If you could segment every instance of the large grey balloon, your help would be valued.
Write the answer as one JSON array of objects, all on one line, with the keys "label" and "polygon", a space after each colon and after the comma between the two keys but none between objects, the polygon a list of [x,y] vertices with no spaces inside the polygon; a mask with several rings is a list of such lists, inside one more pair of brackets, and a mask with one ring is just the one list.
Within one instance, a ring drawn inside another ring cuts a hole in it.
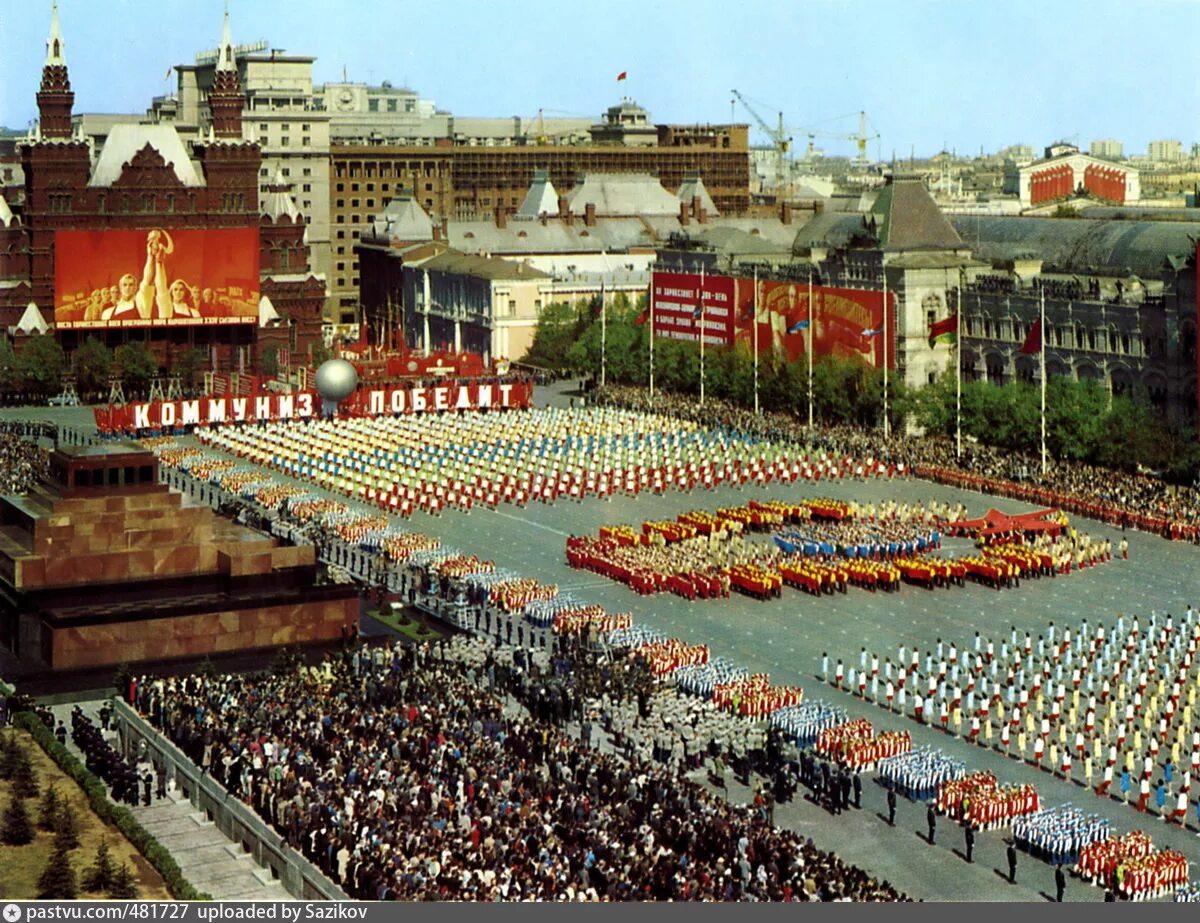
[{"label": "large grey balloon", "polygon": [[353,394],[358,384],[357,371],[351,363],[343,359],[330,359],[321,364],[316,373],[316,386],[319,393],[325,401],[340,402]]}]

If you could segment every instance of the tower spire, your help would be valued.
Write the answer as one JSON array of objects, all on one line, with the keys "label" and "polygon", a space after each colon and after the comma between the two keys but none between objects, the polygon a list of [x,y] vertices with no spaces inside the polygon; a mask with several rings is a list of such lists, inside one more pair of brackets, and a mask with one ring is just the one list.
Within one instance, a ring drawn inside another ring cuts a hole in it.
[{"label": "tower spire", "polygon": [[228,71],[237,69],[234,54],[234,48],[231,35],[231,27],[227,2],[225,6],[222,34],[218,52],[218,59],[216,67],[217,71]]},{"label": "tower spire", "polygon": [[233,140],[242,138],[242,110],[245,102],[240,83],[231,32],[229,12],[226,7],[212,88],[209,94],[209,103],[212,130],[216,139]]},{"label": "tower spire", "polygon": [[66,66],[65,49],[65,43],[62,38],[58,13],[57,0],[52,0],[50,32],[47,38],[47,53],[44,66]]},{"label": "tower spire", "polygon": [[52,1],[50,30],[47,39],[47,54],[43,69],[41,84],[37,94],[40,134],[45,139],[69,139],[72,134],[72,114],[74,95],[71,89],[65,55],[65,43],[62,37],[58,15],[57,0]]}]

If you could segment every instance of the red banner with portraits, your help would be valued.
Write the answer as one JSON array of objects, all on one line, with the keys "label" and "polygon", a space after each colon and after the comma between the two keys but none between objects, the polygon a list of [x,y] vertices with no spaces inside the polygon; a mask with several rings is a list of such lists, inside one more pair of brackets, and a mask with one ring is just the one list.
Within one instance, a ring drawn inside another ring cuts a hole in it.
[{"label": "red banner with portraits", "polygon": [[149,230],[59,231],[55,234],[55,327],[62,329],[257,323],[259,296],[259,233],[257,228],[203,230],[154,228]]},{"label": "red banner with portraits", "polygon": [[[879,369],[884,363],[884,312],[882,291],[850,289],[779,280],[758,280],[757,321],[753,278],[722,275],[655,271],[652,284],[655,336],[696,342],[703,313],[707,346],[725,346],[743,342],[753,351],[755,338],[761,355],[771,351],[788,361],[803,361],[811,338],[814,356],[856,357]],[[895,296],[889,292],[888,332],[895,343]],[[894,347],[887,352],[888,368],[896,368]],[[705,310],[699,311],[701,291]]]}]

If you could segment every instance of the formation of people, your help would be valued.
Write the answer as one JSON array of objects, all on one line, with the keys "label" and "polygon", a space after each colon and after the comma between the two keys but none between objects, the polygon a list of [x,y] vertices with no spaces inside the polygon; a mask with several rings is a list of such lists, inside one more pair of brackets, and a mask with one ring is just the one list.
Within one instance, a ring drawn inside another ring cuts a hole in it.
[{"label": "formation of people", "polygon": [[1061,777],[1082,782],[1102,795],[1120,798],[1175,824],[1188,824],[1190,809],[1200,824],[1200,799],[1194,799],[1192,783],[1200,774],[1200,725],[1195,710],[1200,681],[1200,618],[1191,605],[1181,614],[1117,615],[1113,624],[1083,622],[1076,630],[1051,624],[1037,638],[1014,627],[1000,639],[976,637],[962,646],[939,639],[927,651],[902,647],[883,656],[863,649],[849,667],[839,659],[830,671],[827,655],[822,667],[830,681],[888,708],[1034,764]]},{"label": "formation of people", "polygon": [[849,425],[819,426],[812,432],[793,415],[781,413],[758,414],[731,402],[710,399],[701,408],[692,396],[656,393],[652,398],[646,389],[617,385],[598,390],[594,399],[606,404],[704,422],[784,442],[793,442],[856,458],[882,460],[891,467],[929,479],[1066,510],[1117,526],[1127,526],[1174,539],[1200,542],[1200,487],[1173,485],[1156,476],[1103,468],[1064,459],[1053,459],[1043,476],[1039,457],[976,443],[965,445],[960,456],[954,441],[943,437],[915,437],[901,433],[885,439],[882,434]]},{"label": "formation of people", "polygon": [[710,488],[723,484],[763,484],[782,481],[896,474],[894,467],[779,444],[737,432],[705,428],[693,422],[608,408],[569,410],[551,408],[489,413],[334,419],[198,430],[201,441],[258,464],[304,479],[405,516],[419,509],[434,513],[451,506],[469,510],[474,505],[524,504],[597,496]]}]

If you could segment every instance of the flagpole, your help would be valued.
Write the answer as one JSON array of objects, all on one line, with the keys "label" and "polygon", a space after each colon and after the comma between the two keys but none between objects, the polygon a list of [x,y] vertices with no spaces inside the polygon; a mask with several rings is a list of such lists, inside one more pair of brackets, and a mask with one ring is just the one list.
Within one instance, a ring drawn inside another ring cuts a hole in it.
[{"label": "flagpole", "polygon": [[605,388],[606,382],[607,349],[606,344],[606,320],[605,297],[605,287],[602,279],[600,293],[601,303],[600,307],[601,317],[601,357],[600,380],[600,386]]},{"label": "flagpole", "polygon": [[813,270],[810,264],[808,282],[808,335],[807,340],[808,376],[808,427],[810,435],[814,424],[813,388],[813,333],[815,325],[815,318],[813,296]]},{"label": "flagpole", "polygon": [[1040,429],[1041,445],[1041,470],[1044,477],[1047,472],[1046,421],[1046,374],[1045,355],[1047,340],[1044,322],[1045,316],[1045,292],[1043,284],[1040,290],[1039,340],[1040,338],[1039,360],[1041,383],[1040,391],[1041,417]]},{"label": "flagpole", "polygon": [[757,265],[754,270],[753,319],[753,373],[754,395],[754,410],[756,415],[760,414],[759,393],[759,353],[758,330],[758,296],[759,290]]},{"label": "flagpole", "polygon": [[956,459],[962,456],[961,409],[961,373],[962,363],[961,358],[962,338],[961,333],[962,319],[962,290],[964,283],[964,275],[960,269],[960,283],[957,288],[956,307],[956,328],[955,332],[956,344]]},{"label": "flagpole", "polygon": [[701,269],[699,294],[700,314],[700,328],[699,332],[700,342],[700,367],[699,400],[700,406],[703,407],[705,402],[705,338],[706,308],[704,295],[705,277],[705,268],[702,264]]},{"label": "flagpole", "polygon": [[885,441],[890,436],[890,424],[888,410],[888,343],[889,339],[888,308],[888,294],[886,272],[886,266],[883,266],[883,428]]}]

